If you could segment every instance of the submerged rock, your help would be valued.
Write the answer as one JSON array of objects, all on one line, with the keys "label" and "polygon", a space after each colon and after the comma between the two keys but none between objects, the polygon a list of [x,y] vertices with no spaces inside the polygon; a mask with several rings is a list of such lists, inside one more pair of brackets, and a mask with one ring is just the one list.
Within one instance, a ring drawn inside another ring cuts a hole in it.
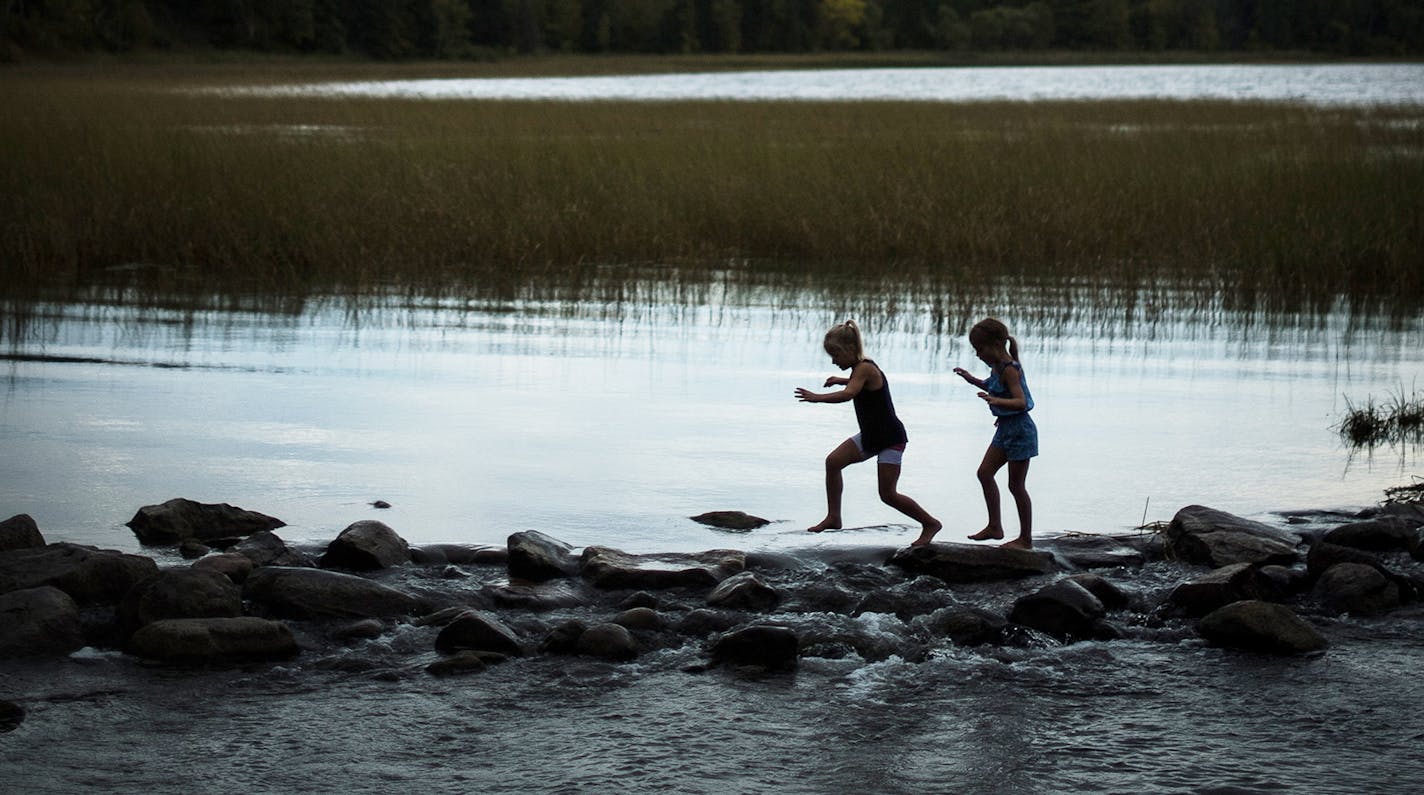
[{"label": "submerged rock", "polygon": [[948,583],[964,584],[1023,578],[1051,573],[1057,569],[1052,555],[1047,552],[955,543],[933,543],[924,545],[901,548],[890,558],[889,563],[912,573],[933,575]]},{"label": "submerged rock", "polygon": [[1088,569],[1093,568],[1140,567],[1146,562],[1147,556],[1140,547],[1148,545],[1147,537],[1124,539],[1115,536],[1095,535],[1072,535],[1055,538],[1042,542],[1042,547],[1057,554],[1075,568]]},{"label": "submerged rock", "polygon": [[299,652],[296,641],[289,628],[281,622],[252,617],[168,619],[151,623],[137,631],[130,640],[129,649],[137,656],[167,662],[198,663],[228,663],[258,660],[278,660],[293,657]]},{"label": "submerged rock", "polygon": [[176,498],[160,504],[141,507],[128,524],[143,545],[172,545],[190,537],[201,541],[233,536],[246,536],[259,531],[275,529],[286,525],[282,520],[253,511],[246,510],[227,504],[205,504],[182,498]]},{"label": "submerged rock", "polygon": [[585,549],[581,557],[582,575],[594,586],[605,589],[656,590],[683,587],[713,587],[726,578],[745,569],[745,552],[733,550],[717,550],[687,554],[677,553],[637,555],[606,547],[591,546]]},{"label": "submerged rock", "polygon": [[1179,510],[1169,525],[1166,536],[1168,554],[1176,559],[1219,567],[1237,563],[1267,564],[1271,563],[1290,564],[1298,559],[1296,549],[1302,540],[1299,535],[1222,511],[1193,504]]},{"label": "submerged rock", "polygon": [[794,631],[786,627],[759,625],[727,633],[712,644],[711,653],[713,664],[751,665],[773,670],[788,670],[797,667],[799,652],[799,639]]},{"label": "submerged rock", "polygon": [[1198,633],[1211,644],[1236,649],[1284,655],[1306,653],[1321,650],[1328,645],[1324,637],[1313,627],[1284,605],[1256,600],[1245,600],[1222,607],[1202,618],[1198,625]]},{"label": "submerged rock", "polygon": [[965,646],[975,646],[999,642],[1008,624],[1007,618],[980,607],[944,607],[928,615],[914,619],[914,626],[934,636],[948,637],[957,644]]},{"label": "submerged rock", "polygon": [[490,652],[470,650],[465,650],[451,654],[433,662],[426,666],[425,670],[433,676],[442,677],[461,675],[477,672],[507,659],[505,655]]},{"label": "submerged rock", "polygon": [[6,658],[68,654],[84,646],[85,642],[79,607],[68,594],[52,586],[42,586],[37,588],[18,590],[0,595],[0,658]]},{"label": "submerged rock", "polygon": [[46,585],[51,585],[67,593],[79,604],[114,603],[123,597],[132,586],[158,573],[157,564],[150,558],[86,546],[60,542],[36,548],[26,548],[0,552],[0,593]]},{"label": "submerged rock", "polygon": [[693,521],[706,525],[723,529],[744,532],[759,528],[770,524],[769,520],[747,514],[741,511],[712,511],[690,517]]},{"label": "submerged rock", "polygon": [[349,525],[327,547],[319,562],[323,568],[338,568],[359,571],[373,571],[410,562],[410,551],[408,543],[386,524],[373,520],[362,520]]},{"label": "submerged rock", "polygon": [[5,700],[0,700],[0,734],[15,730],[24,721],[26,714],[25,710],[18,704]]},{"label": "submerged rock", "polygon": [[45,541],[34,519],[27,514],[20,514],[0,522],[0,551],[30,548],[36,548],[45,546]]}]

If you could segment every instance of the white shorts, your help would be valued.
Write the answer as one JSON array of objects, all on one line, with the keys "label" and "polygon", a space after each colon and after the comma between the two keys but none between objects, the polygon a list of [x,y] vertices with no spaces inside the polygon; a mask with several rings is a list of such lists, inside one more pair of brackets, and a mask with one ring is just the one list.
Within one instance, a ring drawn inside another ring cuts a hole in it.
[{"label": "white shorts", "polygon": [[[901,466],[905,447],[904,443],[880,450],[876,456],[878,464]],[[867,460],[870,456],[866,454],[863,446],[861,433],[857,434],[850,438],[862,455],[862,461]]]}]

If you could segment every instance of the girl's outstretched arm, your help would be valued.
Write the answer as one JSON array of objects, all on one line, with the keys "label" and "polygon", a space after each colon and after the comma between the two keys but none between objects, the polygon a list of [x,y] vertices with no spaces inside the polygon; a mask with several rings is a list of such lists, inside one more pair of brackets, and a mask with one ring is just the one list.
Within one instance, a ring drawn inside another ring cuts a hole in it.
[{"label": "girl's outstretched arm", "polygon": [[847,379],[834,376],[827,380],[827,386],[832,385],[832,381],[844,382],[845,388],[836,392],[820,394],[812,392],[804,388],[797,388],[795,392],[797,399],[804,402],[840,403],[852,400],[865,386],[871,375],[877,372],[875,366],[866,361],[862,361],[854,366],[851,376]]},{"label": "girl's outstretched arm", "polygon": [[1012,411],[1022,411],[1027,409],[1027,402],[1022,385],[1022,377],[1020,371],[1014,367],[1004,367],[1000,376],[1005,387],[1010,394],[1009,398],[994,397],[985,392],[979,393],[979,397],[991,406]]},{"label": "girl's outstretched arm", "polygon": [[975,377],[967,371],[962,368],[955,367],[953,371],[967,382],[977,388],[982,389],[986,389],[986,382]]}]

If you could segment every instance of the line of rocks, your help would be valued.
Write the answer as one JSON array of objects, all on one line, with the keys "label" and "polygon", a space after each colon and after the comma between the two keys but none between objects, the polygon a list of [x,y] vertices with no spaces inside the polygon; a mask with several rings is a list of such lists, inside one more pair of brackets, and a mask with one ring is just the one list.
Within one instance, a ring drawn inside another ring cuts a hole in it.
[{"label": "line of rocks", "polygon": [[[702,642],[707,665],[732,664],[788,670],[803,656],[921,657],[936,643],[1012,645],[1144,637],[1182,627],[1214,645],[1277,654],[1310,653],[1328,644],[1317,624],[1342,613],[1377,616],[1418,602],[1424,583],[1424,507],[1395,502],[1323,529],[1287,530],[1200,506],[1183,507],[1163,533],[1049,538],[1033,552],[959,543],[908,547],[874,560],[857,560],[854,551],[825,565],[788,555],[721,550],[690,554],[636,555],[597,545],[580,550],[536,531],[513,533],[503,549],[446,544],[414,547],[378,520],[354,522],[318,553],[288,547],[274,532],[281,520],[231,506],[172,500],[140,509],[129,525],[143,543],[176,546],[198,559],[185,566],[161,568],[150,557],[45,540],[32,518],[22,514],[0,523],[0,658],[67,654],[85,646],[120,649],[144,659],[183,664],[227,664],[288,659],[327,642],[349,643],[389,634],[396,626],[439,627],[428,672],[442,676],[479,669],[510,656],[571,654],[626,661],[651,651]],[[1168,569],[1175,584],[1163,594],[1129,588],[1147,566]],[[894,628],[877,636],[847,622],[868,613],[893,614]]]}]

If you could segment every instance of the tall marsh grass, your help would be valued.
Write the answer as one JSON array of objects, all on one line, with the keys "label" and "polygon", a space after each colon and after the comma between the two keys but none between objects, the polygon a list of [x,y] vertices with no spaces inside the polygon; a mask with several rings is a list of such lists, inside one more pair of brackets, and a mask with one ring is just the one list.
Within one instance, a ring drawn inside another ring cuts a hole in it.
[{"label": "tall marsh grass", "polygon": [[872,286],[915,281],[971,287],[1001,278],[1131,289],[1166,283],[1249,305],[1326,306],[1341,295],[1412,313],[1424,295],[1424,109],[1335,109],[1223,102],[927,103],[516,102],[226,96],[172,90],[204,79],[171,67],[122,70],[119,77],[74,67],[9,72],[0,81],[0,267],[0,296],[14,300],[115,283],[156,291],[295,292],[389,288],[444,292],[575,286],[606,266],[675,265],[692,274],[733,268],[767,278]]}]

